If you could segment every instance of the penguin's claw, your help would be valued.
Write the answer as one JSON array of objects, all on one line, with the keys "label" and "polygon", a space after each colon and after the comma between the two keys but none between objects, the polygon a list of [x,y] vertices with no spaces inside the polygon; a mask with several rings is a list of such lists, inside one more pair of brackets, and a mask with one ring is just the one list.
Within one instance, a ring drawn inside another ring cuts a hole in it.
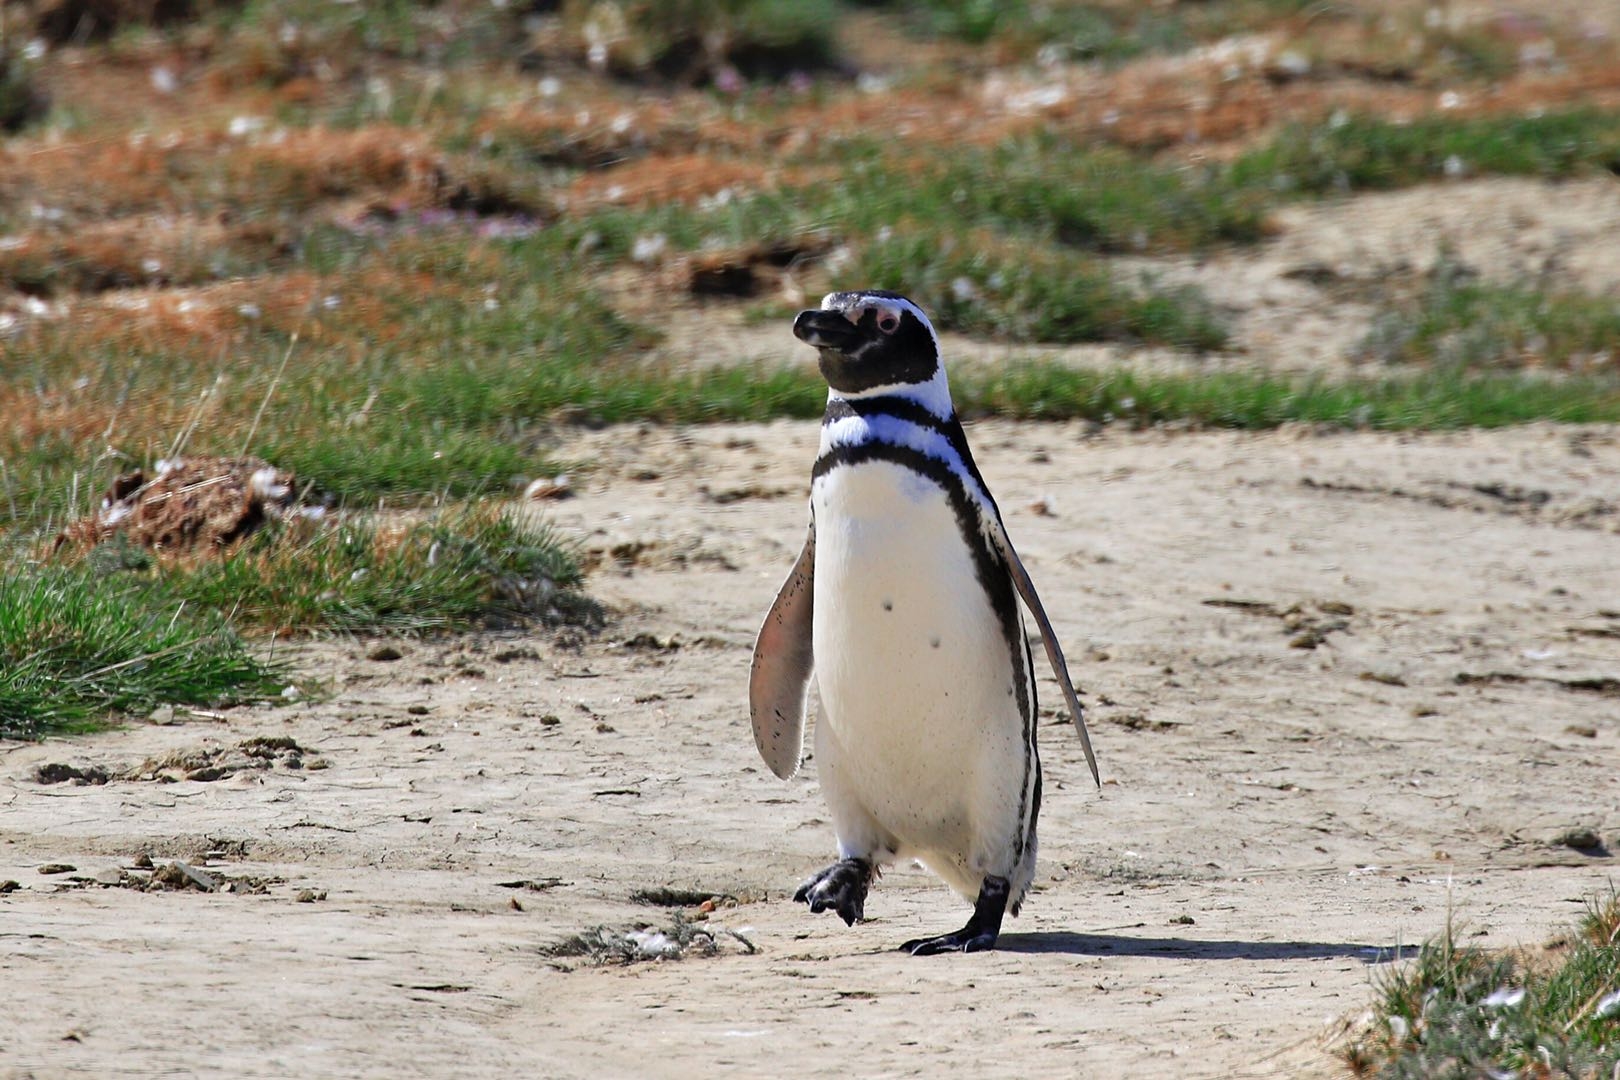
[{"label": "penguin's claw", "polygon": [[808,904],[813,914],[833,909],[849,926],[864,917],[864,902],[872,876],[872,864],[864,860],[850,858],[828,866],[798,888],[794,895],[794,901]]},{"label": "penguin's claw", "polygon": [[955,932],[930,938],[915,939],[900,945],[901,950],[915,956],[925,956],[948,952],[972,952],[992,950],[997,942],[1003,917],[1008,905],[1011,884],[1004,878],[988,876],[983,881],[975,906],[974,914],[963,928]]},{"label": "penguin's claw", "polygon": [[932,938],[918,939],[906,942],[900,946],[900,950],[915,956],[933,955],[946,952],[972,952],[992,950],[995,946],[999,935],[994,933],[972,933],[967,927],[959,931]]}]

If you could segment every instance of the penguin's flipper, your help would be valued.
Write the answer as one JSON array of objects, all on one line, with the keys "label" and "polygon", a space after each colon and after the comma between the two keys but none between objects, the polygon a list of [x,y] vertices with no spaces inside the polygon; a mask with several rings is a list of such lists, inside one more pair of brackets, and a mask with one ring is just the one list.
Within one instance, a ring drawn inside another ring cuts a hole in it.
[{"label": "penguin's flipper", "polygon": [[1008,565],[1018,592],[1037,623],[1049,662],[1061,688],[1080,737],[1085,756],[1095,783],[1100,789],[1100,775],[1083,715],[1083,708],[1072,685],[1060,644],[1028,575],[1004,530],[995,529],[994,536]]},{"label": "penguin's flipper", "polygon": [[792,777],[798,769],[802,753],[806,693],[813,666],[813,586],[815,535],[813,521],[800,556],[785,580],[760,629],[754,649],[749,688],[750,713],[756,745],[771,771],[782,780]]}]

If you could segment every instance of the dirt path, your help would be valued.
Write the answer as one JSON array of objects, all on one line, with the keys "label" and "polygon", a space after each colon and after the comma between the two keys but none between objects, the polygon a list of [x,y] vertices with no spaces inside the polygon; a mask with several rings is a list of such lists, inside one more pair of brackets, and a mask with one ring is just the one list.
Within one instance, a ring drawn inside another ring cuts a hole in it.
[{"label": "dirt path", "polygon": [[[969,434],[1067,647],[1090,709],[1106,786],[1091,791],[1077,741],[1053,711],[1042,747],[1049,780],[1036,893],[996,954],[913,959],[888,950],[909,935],[958,925],[966,909],[920,870],[897,869],[882,880],[856,929],[789,903],[791,888],[832,853],[813,761],[794,783],[776,782],[754,755],[743,688],[753,630],[799,543],[815,424],[598,431],[563,448],[583,463],[579,496],[552,514],[599,562],[592,585],[623,617],[597,642],[504,635],[402,645],[400,661],[367,660],[365,643],[309,647],[300,665],[329,682],[325,700],[31,745],[0,744],[0,879],[22,886],[0,897],[0,1076],[609,1076],[780,1075],[833,1064],[866,1076],[941,1075],[1331,1076],[1325,1043],[1362,1012],[1389,951],[1440,932],[1451,908],[1471,939],[1491,946],[1541,941],[1577,914],[1579,897],[1614,879],[1616,860],[1554,843],[1571,826],[1620,831],[1620,673],[1620,433],[1547,427],[1445,436],[1158,434],[986,422]],[[663,886],[736,896],[708,920],[748,939],[718,935],[719,955],[616,967],[542,955],[542,948],[595,925],[672,927],[672,914],[630,895]],[[182,860],[234,891],[139,891],[128,866]],[[34,769],[50,762],[181,779],[40,784]]]}]

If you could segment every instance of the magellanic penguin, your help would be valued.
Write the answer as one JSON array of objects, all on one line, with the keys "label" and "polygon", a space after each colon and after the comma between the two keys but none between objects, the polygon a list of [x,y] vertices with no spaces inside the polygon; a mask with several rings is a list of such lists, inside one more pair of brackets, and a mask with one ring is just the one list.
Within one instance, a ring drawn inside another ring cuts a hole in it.
[{"label": "magellanic penguin", "polygon": [[767,615],[755,646],[750,682],[751,719],[757,747],[774,774],[786,780],[800,766],[807,687],[814,670],[823,706],[815,728],[815,757],[837,837],[839,859],[804,883],[794,896],[816,912],[833,909],[850,925],[862,917],[869,886],[881,867],[900,859],[917,859],[975,905],[973,915],[959,931],[906,942],[901,948],[915,955],[994,948],[1006,910],[1016,915],[1033,879],[1041,785],[1034,669],[1017,597],[1031,610],[1078,730],[1094,780],[1099,779],[1090,741],[1057,639],[973,459],[952,405],[937,338],[921,308],[891,291],[834,292],[795,318],[793,334],[819,350],[819,367],[830,388],[811,484],[809,532],[802,551]]}]

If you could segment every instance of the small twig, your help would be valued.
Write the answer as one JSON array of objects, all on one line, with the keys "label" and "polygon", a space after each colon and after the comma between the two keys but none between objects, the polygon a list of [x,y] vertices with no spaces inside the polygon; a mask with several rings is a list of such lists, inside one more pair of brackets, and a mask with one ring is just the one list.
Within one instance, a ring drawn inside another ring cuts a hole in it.
[{"label": "small twig", "polygon": [[1601,984],[1597,991],[1592,994],[1563,1027],[1563,1031],[1566,1035],[1577,1025],[1596,1004],[1615,984],[1616,976],[1612,976]]},{"label": "small twig", "polygon": [[276,373],[267,390],[243,443],[239,456],[245,456],[251,444],[264,412],[276,389],[299,339],[300,331],[295,330],[291,336]]},{"label": "small twig", "polygon": [[172,460],[181,453],[200,421],[203,410],[224,380],[224,371],[220,370],[212,384],[200,394],[197,405],[187,424],[177,436],[166,457]]}]

